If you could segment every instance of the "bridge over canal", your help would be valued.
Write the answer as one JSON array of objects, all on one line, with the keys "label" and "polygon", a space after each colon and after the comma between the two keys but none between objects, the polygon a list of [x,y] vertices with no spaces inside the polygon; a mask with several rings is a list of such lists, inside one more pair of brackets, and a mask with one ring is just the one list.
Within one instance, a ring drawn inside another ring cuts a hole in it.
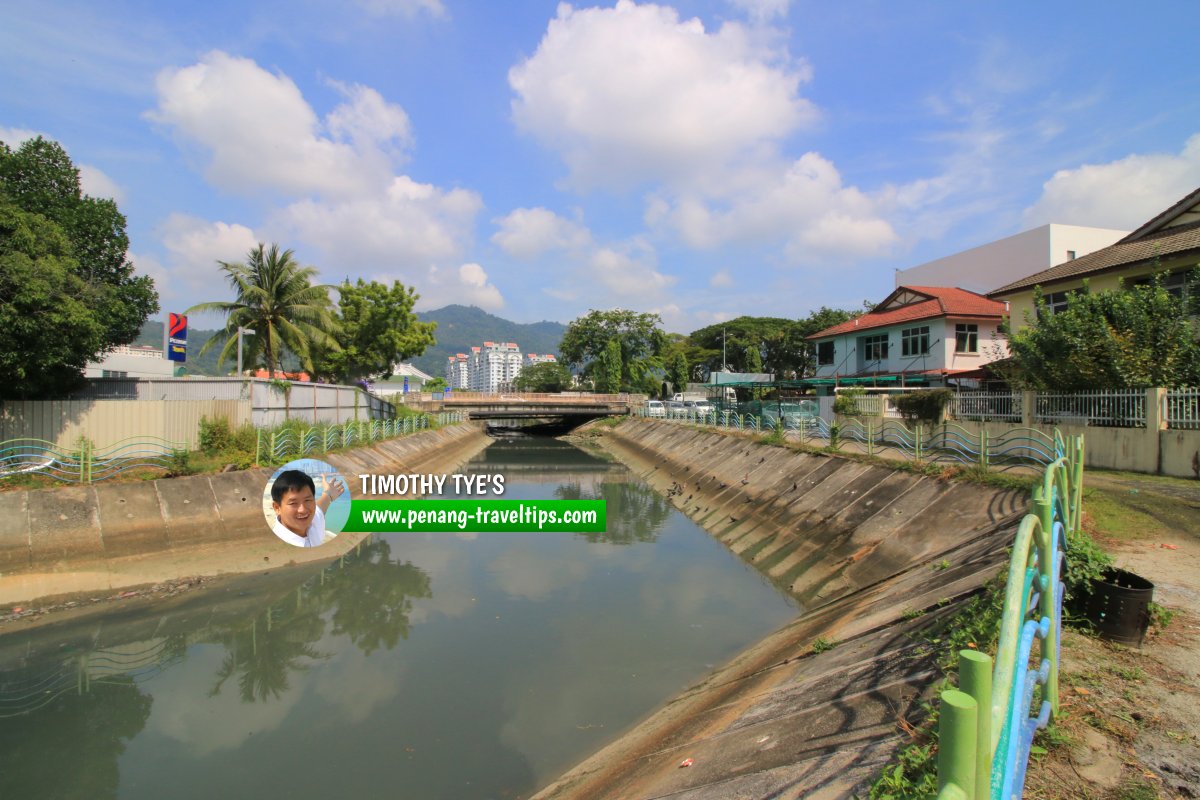
[{"label": "bridge over canal", "polygon": [[497,423],[505,420],[522,421],[559,422],[569,427],[574,427],[590,420],[610,416],[626,416],[632,414],[632,409],[645,403],[645,395],[617,394],[559,393],[489,393],[454,392],[441,395],[423,395],[420,400],[410,401],[406,405],[425,411],[461,411],[473,419]]}]

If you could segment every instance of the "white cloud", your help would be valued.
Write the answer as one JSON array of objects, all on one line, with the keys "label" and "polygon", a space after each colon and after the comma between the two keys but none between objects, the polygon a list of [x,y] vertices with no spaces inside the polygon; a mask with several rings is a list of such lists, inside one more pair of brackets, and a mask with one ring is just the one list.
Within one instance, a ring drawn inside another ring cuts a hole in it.
[{"label": "white cloud", "polygon": [[812,105],[797,95],[799,85],[810,77],[807,66],[762,50],[741,24],[730,22],[710,34],[698,19],[681,21],[675,9],[620,0],[614,8],[575,9],[562,3],[534,55],[509,71],[509,84],[517,95],[511,106],[516,125],[562,155],[570,169],[572,182],[583,189],[594,186],[626,186],[653,179],[688,182],[693,176],[772,145],[817,117]]},{"label": "white cloud", "polygon": [[[475,217],[483,205],[478,193],[463,188],[444,189],[398,173],[395,167],[405,159],[415,140],[408,114],[371,87],[327,81],[344,99],[322,119],[287,75],[265,71],[253,61],[214,51],[190,67],[164,70],[158,77],[159,105],[149,116],[207,157],[206,176],[211,184],[224,191],[275,194],[287,200],[267,214],[261,233],[266,241],[277,241],[310,253],[325,282],[336,282],[349,275],[377,273],[415,285],[420,293],[435,294],[460,280],[448,281],[471,241]],[[480,303],[497,308],[504,303],[495,286],[466,283],[465,290]],[[439,269],[443,286],[429,291],[421,281]]]},{"label": "white cloud", "polygon": [[79,169],[81,188],[84,194],[97,198],[105,198],[115,200],[118,204],[124,201],[124,191],[119,184],[98,168],[88,165],[79,165]]},{"label": "white cloud", "polygon": [[374,90],[357,86],[342,89],[348,100],[333,110],[323,122],[305,100],[296,84],[286,76],[265,71],[252,60],[212,51],[191,67],[164,69],[157,77],[158,107],[147,115],[155,122],[170,127],[180,141],[196,146],[210,156],[205,176],[215,187],[236,192],[272,191],[291,196],[315,194],[345,196],[383,188],[390,177],[396,152],[412,141],[407,116],[400,107],[386,103]]},{"label": "white cloud", "polygon": [[518,208],[506,216],[497,220],[500,230],[490,239],[510,255],[525,260],[533,259],[551,250],[576,250],[590,245],[592,241],[591,233],[583,226],[564,218],[545,208]]},{"label": "white cloud", "polygon": [[426,13],[435,18],[440,18],[446,16],[446,10],[441,0],[358,0],[358,4],[369,13],[378,16],[384,16],[395,15],[413,18],[422,13]]},{"label": "white cloud", "polygon": [[786,16],[791,0],[730,0],[731,4],[744,12],[752,19],[758,21],[764,21]]},{"label": "white cloud", "polygon": [[663,211],[661,197],[651,201],[658,206],[653,217],[675,230],[685,243],[694,248],[711,248],[734,242],[785,240],[785,255],[793,263],[802,264],[886,254],[899,240],[879,202],[856,188],[844,186],[838,171],[831,162],[815,153],[807,153],[777,175],[764,175],[759,184],[748,183],[741,193],[717,207],[700,195],[683,195]]},{"label": "white cloud", "polygon": [[709,285],[714,288],[730,288],[734,286],[734,281],[729,271],[723,269],[714,274],[710,279]]},{"label": "white cloud", "polygon": [[452,303],[477,306],[488,311],[498,311],[506,305],[504,299],[498,288],[492,283],[483,267],[477,263],[465,263],[454,269],[431,267],[418,286],[421,297],[418,306],[422,309],[436,308]]},{"label": "white cloud", "polygon": [[35,131],[22,128],[0,127],[0,142],[7,144],[10,148],[15,149],[26,140],[34,138],[39,135],[45,135]]},{"label": "white cloud", "polygon": [[[154,279],[163,311],[180,311],[198,303],[232,298],[232,291],[225,282],[217,261],[238,262],[244,261],[248,252],[258,244],[259,240],[251,229],[243,225],[209,221],[182,214],[171,214],[157,229],[165,253],[162,258],[146,253],[129,253],[130,259],[139,273],[149,275]],[[205,327],[223,324],[223,319],[214,316],[204,322]]]},{"label": "white cloud", "polygon": [[1200,132],[1189,137],[1180,153],[1136,154],[1105,164],[1090,164],[1059,171],[1043,185],[1042,196],[1023,213],[1027,225],[1034,226],[1049,223],[1069,224],[1120,229],[1136,228],[1195,189],[1200,183]]},{"label": "white cloud", "polygon": [[645,302],[651,302],[676,283],[678,278],[658,272],[654,267],[647,248],[637,241],[631,249],[635,252],[623,252],[611,247],[598,248],[588,260],[588,276],[611,294],[615,299],[624,300],[635,299]]},{"label": "white cloud", "polygon": [[302,200],[281,209],[270,217],[266,227],[273,232],[279,232],[281,240],[306,242],[317,251],[326,270],[398,269],[407,272],[409,281],[431,262],[443,264],[460,256],[470,236],[474,217],[483,204],[476,193],[465,189],[442,190],[429,184],[418,183],[405,176],[396,176],[384,193],[336,201]]}]

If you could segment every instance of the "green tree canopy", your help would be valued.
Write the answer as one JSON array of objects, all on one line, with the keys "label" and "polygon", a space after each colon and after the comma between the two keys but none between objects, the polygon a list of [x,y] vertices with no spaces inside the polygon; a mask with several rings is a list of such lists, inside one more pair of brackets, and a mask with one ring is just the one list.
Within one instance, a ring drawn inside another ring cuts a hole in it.
[{"label": "green tree canopy", "polygon": [[82,370],[88,361],[100,359],[106,350],[135,341],[146,318],[159,309],[157,295],[149,276],[135,276],[127,255],[126,221],[114,202],[82,195],[78,173],[62,146],[39,137],[26,141],[15,151],[0,141],[0,329],[0,397],[45,397],[64,393],[82,382]]},{"label": "green tree canopy", "polygon": [[220,312],[226,314],[226,327],[205,344],[202,352],[221,343],[220,362],[235,357],[239,327],[253,330],[254,334],[246,336],[244,346],[245,362],[252,365],[262,358],[272,379],[284,349],[296,355],[305,369],[313,370],[310,343],[335,350],[339,345],[332,335],[337,329],[332,314],[328,286],[311,284],[316,269],[299,265],[290,249],[281,251],[276,243],[268,249],[262,243],[248,252],[246,263],[218,262],[236,296],[233,302],[222,301],[202,303],[188,309],[188,313]]},{"label": "green tree canopy", "polygon": [[313,356],[315,374],[348,382],[375,377],[390,378],[397,362],[420,355],[435,342],[434,333],[438,323],[419,321],[412,309],[420,295],[396,280],[391,287],[375,281],[368,282],[358,279],[356,283],[344,282],[338,287],[339,297],[336,329],[333,335],[337,348],[314,343]]},{"label": "green tree canopy", "polygon": [[[731,372],[769,372],[785,379],[797,379],[812,375],[815,370],[815,350],[805,337],[831,326],[860,315],[862,311],[847,311],[822,307],[804,318],[796,320],[781,318],[744,316],[703,328],[691,333],[687,340],[694,350],[693,363],[699,366],[693,373],[701,372],[700,379],[706,379],[709,372],[721,370],[723,351]],[[754,357],[758,356],[756,369]]]},{"label": "green tree canopy", "polygon": [[1066,309],[1056,314],[1049,311],[1039,288],[1035,290],[1036,319],[1017,332],[1006,331],[1012,360],[1011,376],[1016,384],[1033,389],[1065,391],[1125,388],[1169,387],[1200,384],[1200,347],[1196,340],[1196,328],[1190,317],[1197,312],[1196,300],[1200,295],[1200,268],[1192,272],[1185,294],[1191,300],[1187,303],[1164,288],[1159,277],[1146,284],[1092,292],[1086,284],[1080,291],[1070,293]]},{"label": "green tree canopy", "polygon": [[610,342],[616,342],[620,350],[621,376],[617,382],[618,386],[643,387],[654,371],[662,369],[662,354],[668,338],[661,328],[661,317],[652,313],[639,313],[623,309],[614,309],[607,311],[590,310],[588,314],[572,321],[564,334],[559,350],[567,364],[582,365],[585,376],[596,380],[601,358]]},{"label": "green tree canopy", "polygon": [[564,391],[570,388],[572,380],[571,373],[559,362],[541,362],[523,368],[513,382],[513,388],[517,391],[555,393]]}]

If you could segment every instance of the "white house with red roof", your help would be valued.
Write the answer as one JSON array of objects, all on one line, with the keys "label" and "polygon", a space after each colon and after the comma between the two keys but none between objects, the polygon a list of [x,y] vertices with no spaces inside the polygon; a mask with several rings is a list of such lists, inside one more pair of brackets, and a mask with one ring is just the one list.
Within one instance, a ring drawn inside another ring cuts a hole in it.
[{"label": "white house with red roof", "polygon": [[998,332],[1007,312],[1006,304],[961,288],[914,286],[900,286],[869,313],[806,337],[815,347],[817,362],[815,377],[811,382],[818,385],[945,386],[948,380],[978,377],[982,365],[1007,356],[1007,344]]}]

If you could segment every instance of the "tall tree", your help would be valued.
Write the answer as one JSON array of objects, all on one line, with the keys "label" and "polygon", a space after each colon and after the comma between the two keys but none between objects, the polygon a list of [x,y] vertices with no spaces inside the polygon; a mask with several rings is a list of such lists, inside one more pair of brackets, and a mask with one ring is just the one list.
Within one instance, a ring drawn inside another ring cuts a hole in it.
[{"label": "tall tree", "polygon": [[315,374],[350,382],[372,377],[390,378],[397,362],[419,355],[435,343],[434,332],[438,323],[419,321],[412,309],[420,295],[396,280],[390,288],[382,283],[358,279],[356,283],[344,282],[339,287],[337,329],[333,336],[337,343],[337,348],[314,343],[312,352]]},{"label": "tall tree", "polygon": [[571,374],[563,365],[557,362],[541,362],[523,368],[513,382],[513,390],[520,391],[555,393],[564,391],[571,386]]},{"label": "tall tree", "polygon": [[226,315],[226,327],[206,343],[202,352],[220,343],[222,347],[219,358],[223,362],[236,352],[239,327],[254,330],[247,338],[244,346],[251,365],[261,356],[272,379],[284,348],[296,355],[305,369],[312,371],[310,343],[336,350],[339,345],[332,335],[336,330],[327,286],[311,284],[316,269],[299,265],[290,249],[281,251],[274,242],[268,250],[262,243],[248,252],[246,263],[217,262],[236,295],[235,300],[201,303],[188,309],[188,313],[220,312]]},{"label": "tall tree", "polygon": [[114,202],[82,195],[78,171],[61,145],[38,137],[25,142],[15,151],[0,141],[0,260],[0,325],[4,351],[0,358],[0,397],[42,397],[64,393],[82,381],[82,370],[88,361],[100,359],[106,350],[135,340],[146,317],[158,310],[157,293],[149,276],[135,276],[127,255],[126,221]]},{"label": "tall tree", "polygon": [[667,380],[671,382],[677,392],[685,392],[690,379],[690,371],[686,355],[681,349],[677,349],[669,358],[667,372]]},{"label": "tall tree", "polygon": [[1051,314],[1039,289],[1035,292],[1036,320],[1029,320],[1031,326],[1007,334],[1012,363],[1009,377],[1017,384],[1034,389],[1066,391],[1101,389],[1187,386],[1200,384],[1200,348],[1192,318],[1200,309],[1200,268],[1193,271],[1181,297],[1164,288],[1159,277],[1146,284],[1092,292],[1086,284],[1081,291],[1070,293],[1066,310]]},{"label": "tall tree", "polygon": [[615,340],[620,350],[622,372],[617,384],[641,388],[646,383],[651,372],[662,369],[662,354],[668,338],[661,328],[661,318],[656,314],[635,312],[623,309],[615,309],[607,311],[592,310],[586,315],[574,320],[569,324],[560,344],[560,353],[567,364],[583,366],[583,375],[595,379],[599,362],[610,342]]}]

